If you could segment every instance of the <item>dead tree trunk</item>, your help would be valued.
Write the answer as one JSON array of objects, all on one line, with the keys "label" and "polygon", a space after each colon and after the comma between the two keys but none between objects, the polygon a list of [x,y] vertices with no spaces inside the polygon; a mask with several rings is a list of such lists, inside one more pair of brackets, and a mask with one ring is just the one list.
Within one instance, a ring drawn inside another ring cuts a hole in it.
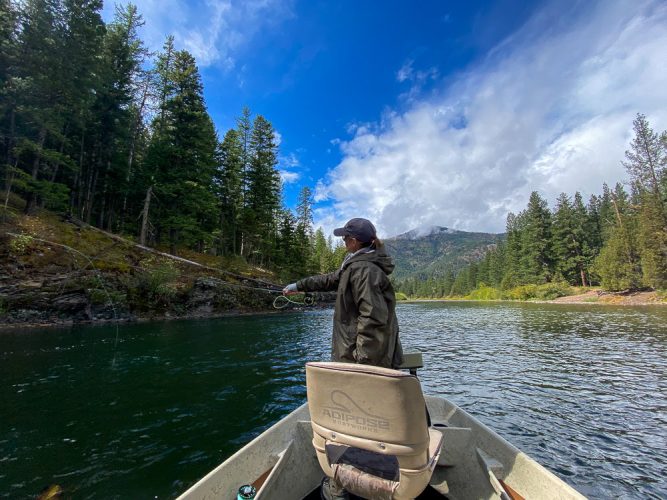
[{"label": "dead tree trunk", "polygon": [[142,246],[146,246],[146,238],[148,226],[149,216],[149,212],[153,187],[149,185],[144,202],[144,206],[141,215],[142,220],[141,224],[141,228],[139,237],[139,241]]}]

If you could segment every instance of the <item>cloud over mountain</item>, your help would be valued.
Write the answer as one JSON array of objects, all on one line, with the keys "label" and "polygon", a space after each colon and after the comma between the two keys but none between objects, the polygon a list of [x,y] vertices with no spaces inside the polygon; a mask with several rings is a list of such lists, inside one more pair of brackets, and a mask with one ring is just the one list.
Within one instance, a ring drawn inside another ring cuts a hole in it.
[{"label": "cloud over mountain", "polygon": [[[554,2],[532,17],[521,29],[464,72],[441,82],[436,92],[420,99],[411,99],[405,108],[387,111],[376,123],[355,127],[352,138],[339,144],[344,158],[318,185],[317,198],[332,200],[332,207],[316,212],[320,223],[327,227],[352,216],[365,216],[375,221],[382,234],[397,234],[415,227],[441,224],[464,230],[503,232],[507,212],[523,210],[531,191],[538,190],[552,204],[559,193],[580,190],[585,197],[601,192],[602,182],[614,183],[627,177],[620,162],[631,138],[632,122],[637,112],[644,113],[657,131],[667,129],[667,75],[664,49],[667,45],[667,4],[661,1],[616,1],[576,3],[563,13],[563,2]],[[418,70],[411,64],[400,69],[398,80]]]}]

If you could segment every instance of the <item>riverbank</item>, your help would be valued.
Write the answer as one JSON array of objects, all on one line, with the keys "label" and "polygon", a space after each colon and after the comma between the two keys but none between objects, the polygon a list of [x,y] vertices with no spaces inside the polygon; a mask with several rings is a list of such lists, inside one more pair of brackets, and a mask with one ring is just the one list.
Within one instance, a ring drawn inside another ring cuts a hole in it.
[{"label": "riverbank", "polygon": [[87,324],[124,323],[157,320],[206,318],[269,312],[274,311],[273,302],[280,289],[272,273],[237,260],[179,249],[179,255],[166,254],[166,249],[155,249],[139,245],[129,239],[94,228],[80,221],[44,211],[35,216],[11,214],[0,221],[0,329]]},{"label": "riverbank", "polygon": [[550,303],[571,304],[583,303],[592,304],[634,306],[659,305],[667,306],[667,299],[664,294],[654,291],[618,292],[608,292],[600,290],[591,290],[584,293],[568,296],[560,297],[546,302]]},{"label": "riverbank", "polygon": [[402,302],[480,302],[482,301],[501,302],[538,303],[551,304],[590,304],[605,305],[628,306],[667,306],[667,297],[664,292],[648,291],[620,292],[610,292],[598,289],[594,289],[580,293],[564,296],[549,300],[527,300],[493,299],[451,298],[427,299],[409,299]]}]

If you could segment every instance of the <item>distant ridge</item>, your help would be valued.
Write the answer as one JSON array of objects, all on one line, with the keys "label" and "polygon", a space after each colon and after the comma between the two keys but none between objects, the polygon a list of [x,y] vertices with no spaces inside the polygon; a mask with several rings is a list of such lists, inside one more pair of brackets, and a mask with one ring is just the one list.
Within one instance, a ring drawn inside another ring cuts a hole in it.
[{"label": "distant ridge", "polygon": [[413,229],[405,233],[403,233],[391,238],[392,239],[400,240],[403,239],[412,240],[436,234],[454,234],[462,232],[457,230],[441,226],[431,225],[433,226],[427,226],[420,228]]},{"label": "distant ridge", "polygon": [[473,262],[481,260],[489,249],[494,248],[506,235],[501,234],[462,231],[442,226],[433,225],[417,228],[384,240],[387,250],[394,259],[396,266],[393,276],[398,280],[413,278],[425,279],[429,277],[442,276],[450,269],[455,272]]}]

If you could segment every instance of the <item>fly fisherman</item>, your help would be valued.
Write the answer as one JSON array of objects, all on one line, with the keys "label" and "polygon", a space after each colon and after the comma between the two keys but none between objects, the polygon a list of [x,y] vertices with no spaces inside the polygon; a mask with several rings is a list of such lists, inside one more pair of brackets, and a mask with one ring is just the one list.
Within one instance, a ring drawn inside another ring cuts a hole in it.
[{"label": "fly fisherman", "polygon": [[331,273],[305,278],[284,288],[283,294],[287,295],[302,292],[327,291],[337,291],[333,324],[332,347],[332,361],[366,364],[396,369],[403,361],[402,350],[398,334],[399,330],[395,310],[396,303],[394,290],[388,276],[394,269],[393,261],[385,252],[383,243],[377,238],[375,226],[364,218],[353,218],[346,223],[344,227],[335,229],[333,234],[343,238],[348,253],[339,269]]},{"label": "fly fisherman", "polygon": [[[352,218],[341,228],[334,229],[334,235],[342,237],[348,253],[339,269],[331,273],[302,279],[284,288],[283,294],[287,295],[302,292],[325,291],[337,291],[333,324],[332,347],[332,361],[367,364],[395,369],[404,361],[395,311],[396,302],[394,290],[388,276],[394,269],[393,261],[385,252],[383,243],[377,238],[375,226],[364,218]],[[327,477],[322,480],[321,495],[324,500],[349,500],[349,493],[338,484]]]}]

